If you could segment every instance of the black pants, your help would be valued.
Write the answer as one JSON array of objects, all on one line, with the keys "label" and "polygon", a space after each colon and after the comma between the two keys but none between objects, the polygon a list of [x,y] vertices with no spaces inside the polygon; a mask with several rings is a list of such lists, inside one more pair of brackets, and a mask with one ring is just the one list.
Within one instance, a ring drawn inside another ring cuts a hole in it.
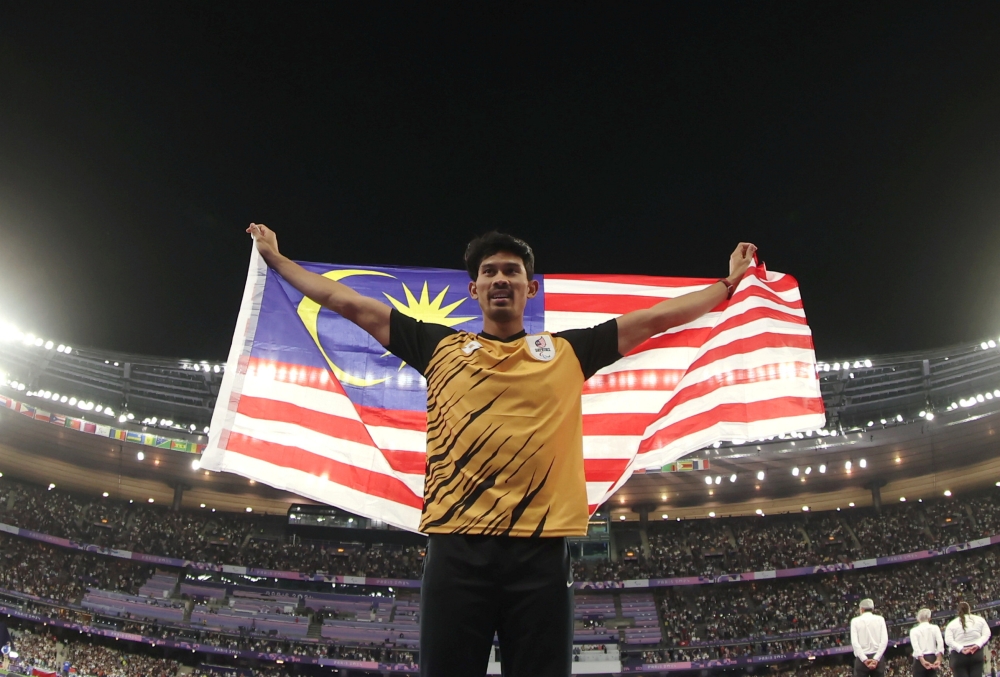
[{"label": "black pants", "polygon": [[885,670],[885,656],[879,661],[875,669],[871,670],[859,659],[855,657],[853,677],[883,677]]},{"label": "black pants", "polygon": [[433,534],[429,537],[421,588],[420,645],[419,665],[421,677],[481,677],[485,675],[495,632],[499,637],[502,674],[506,677],[567,677],[571,674],[573,629],[574,623],[572,574],[568,544],[564,538],[520,538]]},{"label": "black pants", "polygon": [[[931,670],[924,668],[919,659],[914,658],[913,667],[913,673],[914,677],[936,677],[938,670],[936,669]],[[937,660],[937,654],[924,654],[923,659],[932,664]]]},{"label": "black pants", "polygon": [[949,658],[953,674],[953,677],[983,677],[983,668],[984,660],[982,648],[971,654],[965,654],[958,652],[952,651]]}]

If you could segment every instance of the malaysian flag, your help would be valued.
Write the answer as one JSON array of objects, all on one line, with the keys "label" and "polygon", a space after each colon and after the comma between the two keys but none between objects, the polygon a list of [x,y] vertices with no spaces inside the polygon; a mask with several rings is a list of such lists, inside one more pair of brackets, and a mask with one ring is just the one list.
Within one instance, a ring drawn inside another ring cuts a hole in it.
[{"label": "malaysian flag", "polygon": [[[210,439],[200,464],[203,468],[234,473],[389,524],[416,530],[423,500],[426,412],[425,379],[354,325],[305,297],[267,267],[254,249],[230,355],[212,420]],[[813,348],[796,280],[790,276],[752,266],[732,298],[698,320],[655,337],[586,382],[582,395],[585,469],[591,513],[638,470],[658,468],[723,439],[751,441],[826,426]],[[623,275],[537,275],[541,291],[527,303],[524,320],[527,334],[589,326],[708,286],[717,280]],[[483,326],[479,306],[467,295],[468,279],[465,271],[392,267],[357,267],[304,263],[306,269],[336,279],[415,318],[476,333]]]}]

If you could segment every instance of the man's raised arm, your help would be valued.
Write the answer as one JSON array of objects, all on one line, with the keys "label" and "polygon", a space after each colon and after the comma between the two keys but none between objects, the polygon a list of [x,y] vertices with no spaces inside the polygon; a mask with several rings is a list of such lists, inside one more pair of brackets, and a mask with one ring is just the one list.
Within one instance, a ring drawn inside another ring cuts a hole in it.
[{"label": "man's raised arm", "polygon": [[353,322],[370,334],[383,346],[389,345],[390,308],[377,300],[364,296],[343,284],[307,270],[298,264],[279,253],[275,232],[261,224],[251,224],[246,231],[253,236],[257,250],[267,265],[278,273],[290,284],[307,297]]},{"label": "man's raised arm", "polygon": [[702,316],[727,298],[730,288],[737,286],[752,262],[756,249],[755,245],[741,242],[730,257],[730,276],[703,290],[664,301],[650,308],[631,312],[617,318],[618,330],[618,350],[621,355],[625,355],[646,340],[673,327],[688,323]]}]

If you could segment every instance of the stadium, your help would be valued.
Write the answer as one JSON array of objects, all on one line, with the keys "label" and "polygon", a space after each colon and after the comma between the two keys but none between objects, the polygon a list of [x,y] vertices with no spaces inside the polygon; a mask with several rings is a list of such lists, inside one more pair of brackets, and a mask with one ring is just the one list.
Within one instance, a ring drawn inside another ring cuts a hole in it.
[{"label": "stadium", "polygon": [[[423,537],[225,473],[209,473],[198,466],[226,365],[78,348],[4,326],[0,353],[0,610],[16,637],[12,674],[54,674],[70,663],[89,674],[166,675],[362,675],[418,672],[417,619]],[[928,607],[940,623],[962,599],[993,625],[1000,605],[1000,462],[996,432],[1000,425],[1000,348],[991,340],[921,353],[842,358],[817,364],[828,421],[824,429],[753,442],[737,440],[703,449],[671,467],[635,475],[593,515],[588,537],[573,539],[575,590],[574,674],[843,674],[852,655],[847,626],[859,599],[871,596],[890,627],[889,675],[908,670],[907,633],[919,608]],[[500,674],[495,655],[489,671]]]},{"label": "stadium", "polygon": [[1000,612],[1000,333],[1000,3],[590,2],[556,3],[0,2],[0,677],[569,677],[997,677]]}]

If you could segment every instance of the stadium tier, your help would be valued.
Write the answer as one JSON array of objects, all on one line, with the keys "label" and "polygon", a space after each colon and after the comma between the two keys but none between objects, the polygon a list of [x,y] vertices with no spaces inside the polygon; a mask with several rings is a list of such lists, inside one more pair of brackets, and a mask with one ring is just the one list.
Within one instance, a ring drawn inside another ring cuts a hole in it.
[{"label": "stadium tier", "polygon": [[[3,343],[0,352],[0,609],[19,632],[31,668],[58,669],[64,656],[94,668],[115,660],[124,674],[269,675],[415,673],[419,658],[419,586],[424,543],[357,516],[322,513],[295,520],[289,508],[303,499],[231,476],[200,471],[197,457],[224,370],[223,365]],[[940,624],[962,598],[993,623],[1000,608],[1000,487],[994,431],[1000,421],[1000,350],[988,342],[941,351],[819,363],[819,374],[828,416],[826,429],[765,440],[728,440],[692,455],[689,463],[637,473],[594,517],[591,535],[574,543],[576,590],[574,672],[596,674],[660,674],[721,669],[760,670],[824,677],[842,674],[850,652],[846,627],[860,598],[871,596],[888,623],[894,656],[903,654],[915,610],[927,606]],[[904,664],[893,658],[886,673],[891,677]]]}]

